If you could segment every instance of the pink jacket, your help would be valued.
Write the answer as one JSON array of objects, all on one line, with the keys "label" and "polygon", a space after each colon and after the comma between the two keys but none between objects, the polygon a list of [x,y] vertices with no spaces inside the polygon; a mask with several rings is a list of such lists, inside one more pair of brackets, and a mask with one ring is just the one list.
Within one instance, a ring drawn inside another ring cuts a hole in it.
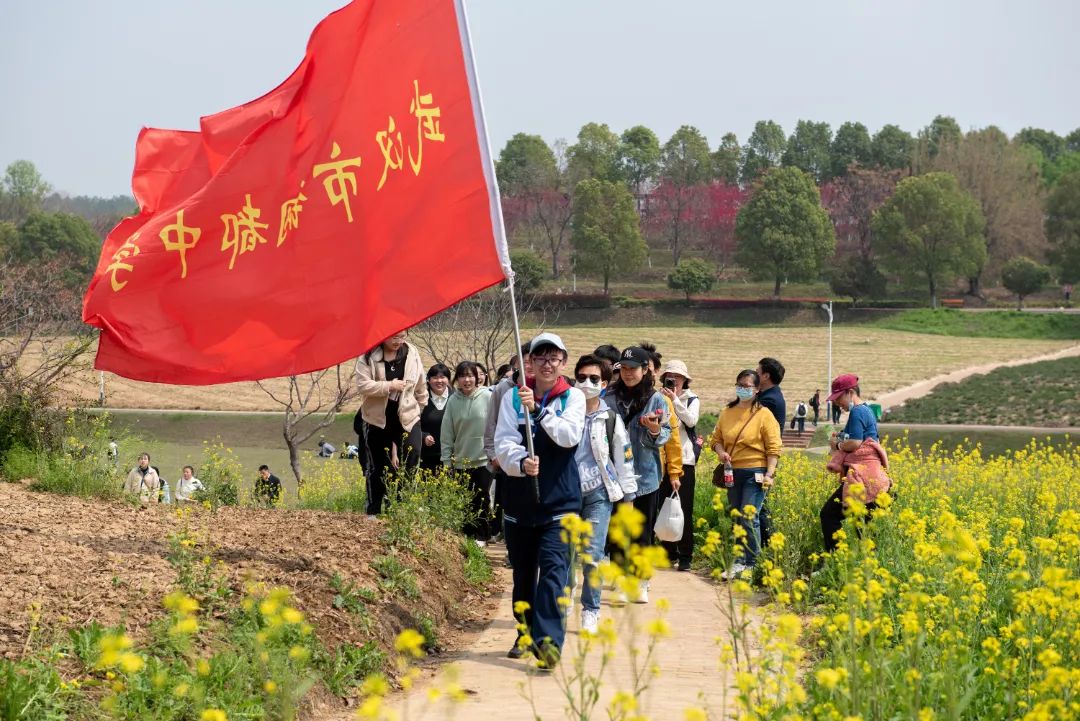
[{"label": "pink jacket", "polygon": [[847,500],[852,484],[862,484],[865,490],[865,498],[861,499],[866,503],[874,502],[880,492],[890,490],[891,481],[888,475],[888,454],[876,440],[866,438],[856,450],[850,452],[836,451],[827,464],[827,470],[840,475],[843,485],[842,497]]}]

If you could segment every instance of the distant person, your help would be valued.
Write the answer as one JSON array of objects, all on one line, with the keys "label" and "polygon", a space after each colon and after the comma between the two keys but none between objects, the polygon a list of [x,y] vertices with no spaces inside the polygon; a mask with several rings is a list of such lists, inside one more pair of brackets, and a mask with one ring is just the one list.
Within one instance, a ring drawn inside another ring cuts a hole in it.
[{"label": "distant person", "polygon": [[808,414],[808,409],[806,403],[800,401],[797,405],[795,413],[792,419],[792,429],[798,428],[798,433],[803,434],[805,431],[805,424]]},{"label": "distant person", "polygon": [[485,387],[489,385],[489,374],[485,366],[479,362],[475,362],[477,369],[479,381],[479,387]]},{"label": "distant person", "polygon": [[828,402],[831,410],[831,420],[834,425],[839,424],[841,416],[843,410],[840,405],[834,402]]},{"label": "distant person", "polygon": [[672,399],[663,393],[660,387],[660,380],[662,356],[656,345],[647,341],[643,341],[641,347],[649,353],[649,369],[657,386],[657,390],[667,405],[667,417],[670,428],[670,437],[661,450],[662,470],[662,491],[658,489],[657,500],[657,512],[661,506],[665,493],[669,495],[680,490],[683,473],[682,461],[683,453],[680,426]]},{"label": "distant person", "polygon": [[258,468],[259,475],[255,483],[255,500],[271,505],[276,504],[279,500],[281,488],[281,481],[276,475],[272,474],[268,466],[264,464]]},{"label": "distant person", "polygon": [[818,425],[821,406],[821,401],[820,396],[821,392],[818,388],[810,399],[808,404],[813,411],[813,424],[815,428]]},{"label": "distant person", "polygon": [[[700,413],[700,398],[688,388],[692,379],[685,363],[680,360],[671,360],[665,366],[661,377],[662,387],[661,391],[673,405],[674,415],[678,422],[682,451],[681,475],[679,490],[680,505],[684,515],[684,529],[682,538],[677,542],[663,544],[673,565],[677,564],[678,571],[687,571],[691,569],[694,540],[694,502],[696,482],[696,463],[701,452],[703,440],[698,437],[696,429]],[[671,484],[661,486],[660,499],[671,493]]]},{"label": "distant person", "polygon": [[844,373],[833,380],[828,401],[848,411],[848,419],[843,431],[833,433],[830,442],[830,449],[834,454],[826,468],[840,476],[842,484],[826,501],[819,514],[825,550],[830,553],[838,544],[835,534],[842,526],[851,486],[856,483],[863,484],[863,500],[870,515],[876,508],[876,496],[892,487],[888,474],[888,457],[881,445],[876,418],[869,406],[860,398],[859,376]]},{"label": "distant person", "polygon": [[[761,358],[756,369],[760,381],[758,399],[759,404],[772,413],[782,433],[786,419],[786,402],[780,386],[786,374],[785,368],[777,359],[770,357]],[[772,533],[771,515],[766,494],[760,513],[760,535],[762,548],[768,547]]]},{"label": "distant person", "polygon": [[773,485],[776,466],[782,447],[780,427],[772,413],[760,403],[759,378],[757,371],[748,369],[740,372],[736,378],[735,398],[721,413],[709,443],[718,455],[720,464],[728,464],[732,467],[734,484],[726,489],[729,508],[741,511],[748,505],[756,510],[751,519],[743,515],[738,522],[746,531],[745,547],[728,570],[722,575],[725,580],[731,580],[755,567],[761,548],[761,512],[768,489]]},{"label": "distant person", "polygon": [[1068,283],[1063,285],[1063,291],[1065,303],[1067,307],[1071,307],[1071,301],[1072,285]]},{"label": "distant person", "polygon": [[496,385],[503,379],[511,376],[513,371],[513,366],[507,363],[499,366],[493,379],[492,387]]},{"label": "distant person", "polygon": [[138,458],[137,466],[130,471],[126,478],[124,489],[127,494],[137,495],[143,504],[158,502],[160,486],[160,478],[157,472],[150,464],[150,455],[144,451]]},{"label": "distant person", "polygon": [[322,458],[332,458],[337,451],[336,447],[324,440],[320,440],[318,446],[318,451],[317,455]]},{"label": "distant person", "polygon": [[597,347],[593,352],[593,356],[599,359],[608,361],[612,366],[613,372],[617,372],[619,363],[621,358],[621,352],[619,348],[610,344],[606,344]]},{"label": "distant person", "polygon": [[442,363],[435,363],[427,370],[427,381],[429,397],[420,419],[422,439],[422,445],[420,462],[421,468],[431,472],[437,470],[441,463],[441,447],[440,443],[442,419],[451,393],[451,370]]},{"label": "distant person", "polygon": [[467,521],[464,530],[466,536],[473,539],[481,547],[491,538],[489,494],[493,479],[484,448],[484,436],[492,392],[490,388],[481,385],[479,364],[464,360],[456,366],[454,379],[455,391],[447,402],[441,425],[440,442],[442,464],[464,478],[469,496],[470,517]]},{"label": "distant person", "polygon": [[119,449],[116,440],[111,438],[107,447],[107,459],[115,465],[118,464]]},{"label": "distant person", "polygon": [[363,399],[361,409],[367,428],[367,444],[372,456],[372,474],[367,479],[367,515],[379,515],[382,511],[387,489],[387,480],[394,473],[393,450],[397,446],[398,469],[408,471],[418,466],[422,447],[420,417],[428,402],[428,391],[419,349],[407,343],[407,333],[403,331],[392,336],[358,359],[356,366],[357,388]]},{"label": "distant person", "polygon": [[185,465],[182,470],[181,478],[178,482],[175,496],[178,503],[192,501],[193,497],[196,492],[205,490],[205,486],[194,474],[194,468],[190,465]]},{"label": "distant person", "polygon": [[171,484],[167,480],[158,467],[152,466],[153,470],[158,474],[159,480],[159,487],[158,492],[159,502],[168,505],[173,503]]}]

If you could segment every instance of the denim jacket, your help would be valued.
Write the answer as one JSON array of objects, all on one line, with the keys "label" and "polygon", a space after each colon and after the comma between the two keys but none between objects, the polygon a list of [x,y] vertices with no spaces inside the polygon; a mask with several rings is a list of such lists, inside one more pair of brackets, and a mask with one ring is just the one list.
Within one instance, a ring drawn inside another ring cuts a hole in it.
[{"label": "denim jacket", "polygon": [[[659,488],[662,472],[660,450],[668,441],[671,435],[670,416],[665,398],[658,392],[654,392],[642,413],[635,416],[626,423],[633,454],[634,469],[638,476],[637,482],[638,488],[637,495],[641,496],[655,491]],[[655,413],[658,409],[662,412],[659,435],[654,438],[640,422],[642,414]],[[617,404],[615,396],[604,396],[609,405],[617,410]]]}]

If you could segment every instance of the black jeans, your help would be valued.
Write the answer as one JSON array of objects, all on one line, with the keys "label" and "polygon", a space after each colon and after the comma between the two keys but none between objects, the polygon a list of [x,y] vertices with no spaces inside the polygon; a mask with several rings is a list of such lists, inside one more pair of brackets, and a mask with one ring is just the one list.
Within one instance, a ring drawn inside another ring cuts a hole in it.
[{"label": "black jeans", "polygon": [[562,539],[562,528],[560,520],[554,520],[535,526],[529,526],[506,520],[504,524],[506,544],[513,570],[512,605],[522,602],[529,604],[524,620],[536,645],[548,639],[561,649],[565,636],[564,613],[557,600],[564,594],[569,568],[569,547]]},{"label": "black jeans", "polygon": [[[842,497],[843,487],[841,486],[830,496],[821,509],[819,515],[824,541],[824,547],[827,552],[833,551],[838,546],[838,542],[833,535],[842,528],[844,517],[844,509]],[[861,533],[861,526],[869,519],[876,507],[876,503],[868,503],[866,506],[868,513],[865,519],[859,519],[856,525],[856,533]]]},{"label": "black jeans", "polygon": [[477,468],[460,470],[457,472],[465,477],[471,500],[470,505],[470,517],[466,522],[464,532],[468,537],[481,541],[487,541],[492,534],[490,528],[490,520],[489,491],[492,480],[492,474],[485,465]]},{"label": "black jeans", "polygon": [[[696,470],[694,465],[683,464],[684,473],[679,493],[680,503],[684,518],[684,529],[682,538],[677,542],[662,542],[663,546],[667,552],[670,561],[673,565],[678,562],[685,565],[691,563],[694,545],[694,500],[696,481]],[[672,494],[672,488],[670,482],[666,480],[660,485],[659,498],[660,503]]]},{"label": "black jeans", "polygon": [[393,474],[392,457],[393,445],[397,445],[400,470],[414,470],[418,464],[422,439],[419,421],[406,433],[396,415],[387,419],[386,428],[381,428],[368,424],[367,429],[367,448],[371,455],[372,465],[371,474],[366,477],[367,501],[366,512],[370,515],[379,515],[382,511],[387,490],[386,477]]},{"label": "black jeans", "polygon": [[642,547],[653,545],[654,535],[653,528],[656,522],[659,509],[660,493],[659,488],[650,493],[637,496],[633,502],[634,507],[645,516],[645,519],[641,535],[633,541]]}]

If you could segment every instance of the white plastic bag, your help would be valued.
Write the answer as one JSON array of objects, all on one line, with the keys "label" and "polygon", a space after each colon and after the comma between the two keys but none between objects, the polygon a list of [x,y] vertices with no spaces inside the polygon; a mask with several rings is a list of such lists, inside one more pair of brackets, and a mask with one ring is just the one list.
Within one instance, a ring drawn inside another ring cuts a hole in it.
[{"label": "white plastic bag", "polygon": [[684,517],[678,492],[676,491],[669,497],[665,498],[653,529],[656,535],[661,541],[672,542],[678,542],[683,537],[684,523]]}]

